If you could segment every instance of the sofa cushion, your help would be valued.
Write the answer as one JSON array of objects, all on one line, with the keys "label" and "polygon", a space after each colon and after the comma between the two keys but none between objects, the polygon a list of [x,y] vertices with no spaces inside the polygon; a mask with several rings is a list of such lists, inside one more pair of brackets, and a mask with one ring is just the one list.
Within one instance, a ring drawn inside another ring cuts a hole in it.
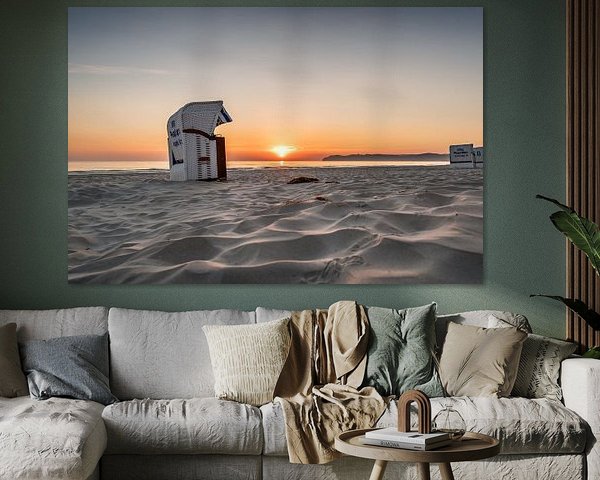
[{"label": "sofa cushion", "polygon": [[43,340],[58,337],[80,335],[101,335],[107,332],[108,309],[104,307],[79,307],[75,308],[50,310],[0,310],[0,326],[13,322],[17,324],[17,334],[19,342],[30,340]]},{"label": "sofa cushion", "polygon": [[[529,333],[523,344],[516,381],[511,395],[529,398],[548,398],[558,400],[562,400],[562,392],[559,382],[560,369],[563,361],[575,352],[578,347],[573,343]],[[488,328],[507,328],[509,324],[491,314],[489,321]]]},{"label": "sofa cushion", "polygon": [[117,400],[111,393],[109,385],[109,364],[108,333],[101,335],[85,335],[61,337],[45,340],[32,340],[22,343],[20,349],[23,362],[23,368],[27,375],[29,390],[32,398],[45,399],[52,397],[66,397],[84,400],[90,400],[107,405]]},{"label": "sofa cushion", "polygon": [[394,395],[398,396],[410,389],[418,389],[431,397],[442,396],[443,392],[441,384],[435,371],[433,357],[435,346],[436,303],[428,305],[400,310],[375,307],[368,308],[369,325],[369,345],[366,371],[362,386],[372,386],[383,396]]},{"label": "sofa cushion", "polygon": [[[452,397],[431,399],[433,417],[447,404],[461,413],[466,423],[467,430],[490,435],[501,440],[502,454],[555,454],[582,453],[585,447],[587,426],[584,421],[576,414],[557,401],[548,399],[502,398],[489,397]],[[287,456],[284,418],[281,406],[274,402],[261,407],[264,437],[264,454],[274,456]],[[387,410],[377,423],[378,427],[397,426],[397,413],[396,402],[391,402]],[[416,429],[417,421],[416,409],[413,408],[412,418],[413,428]]]},{"label": "sofa cushion", "polygon": [[44,401],[33,400],[28,397],[19,397],[11,399],[0,399],[0,477],[13,480],[39,478],[69,480],[79,480],[90,477],[106,447],[106,431],[101,416],[103,406],[95,402],[58,398],[54,398]]},{"label": "sofa cushion", "polygon": [[243,325],[208,325],[203,327],[208,343],[213,373],[215,378],[214,391],[217,398],[235,401],[252,405],[259,406],[273,400],[275,387],[289,352],[291,340],[288,324],[289,318],[259,324]]},{"label": "sofa cushion", "polygon": [[0,327],[0,397],[15,397],[29,395],[26,379],[22,369],[16,333],[16,323],[9,323]]},{"label": "sofa cushion", "polygon": [[201,326],[212,324],[232,325],[255,323],[255,313],[230,310],[197,311],[170,313],[172,312],[148,311],[111,308],[109,314],[109,324],[111,369],[110,376],[112,393],[122,400],[141,398],[168,399],[214,396],[214,383],[207,342]]},{"label": "sofa cushion", "polygon": [[449,396],[493,396],[508,397],[514,385],[517,373],[522,345],[528,334],[514,327],[499,329],[491,329],[450,323],[439,365],[439,374],[445,390]]},{"label": "sofa cushion", "polygon": [[531,333],[532,330],[526,317],[520,314],[516,314],[509,312],[490,310],[478,310],[445,315],[438,315],[436,323],[436,340],[438,351],[442,350],[448,327],[449,322],[465,325],[487,328],[490,315],[492,315],[527,333]]},{"label": "sofa cushion", "polygon": [[211,398],[193,399],[153,400],[149,399],[120,402],[106,407],[102,414],[107,429],[109,454],[229,454],[260,455],[262,448],[262,431],[260,413],[258,408],[235,402]]}]

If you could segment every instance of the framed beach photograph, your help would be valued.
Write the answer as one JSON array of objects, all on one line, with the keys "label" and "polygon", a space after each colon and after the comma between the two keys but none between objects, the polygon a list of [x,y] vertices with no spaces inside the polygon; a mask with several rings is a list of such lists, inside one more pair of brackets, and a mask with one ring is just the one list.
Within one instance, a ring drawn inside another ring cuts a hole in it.
[{"label": "framed beach photograph", "polygon": [[71,7],[68,22],[68,282],[76,284],[164,284],[181,283],[236,284],[474,284],[483,282],[483,8],[432,8],[400,7],[370,8],[241,7],[147,8]]}]

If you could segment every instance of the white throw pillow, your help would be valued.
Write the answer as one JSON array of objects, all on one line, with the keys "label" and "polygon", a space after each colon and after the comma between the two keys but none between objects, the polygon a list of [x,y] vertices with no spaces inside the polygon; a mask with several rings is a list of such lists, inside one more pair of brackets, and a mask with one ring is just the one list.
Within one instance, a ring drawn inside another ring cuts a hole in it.
[{"label": "white throw pillow", "polygon": [[[560,368],[562,361],[573,353],[577,347],[572,343],[529,333],[524,342],[518,367],[516,380],[511,395],[528,398],[547,398],[561,401],[562,395],[559,379]],[[490,314],[487,328],[506,328],[512,325]]]},{"label": "white throw pillow", "polygon": [[272,401],[274,389],[287,357],[291,341],[288,326],[289,318],[258,324],[232,325],[207,325],[202,327],[207,339],[215,383],[215,397],[259,406]]}]

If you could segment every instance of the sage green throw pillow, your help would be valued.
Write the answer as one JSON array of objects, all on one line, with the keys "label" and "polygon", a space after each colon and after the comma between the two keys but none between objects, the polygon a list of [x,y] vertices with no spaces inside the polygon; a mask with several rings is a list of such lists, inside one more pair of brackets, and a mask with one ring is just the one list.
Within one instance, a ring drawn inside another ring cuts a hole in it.
[{"label": "sage green throw pillow", "polygon": [[398,396],[410,389],[419,389],[430,397],[444,396],[442,387],[434,367],[433,353],[435,349],[435,338],[436,303],[423,306],[399,310],[376,307],[369,307],[367,311],[370,325],[368,356],[365,376],[362,386],[373,386],[382,396],[393,395]]}]

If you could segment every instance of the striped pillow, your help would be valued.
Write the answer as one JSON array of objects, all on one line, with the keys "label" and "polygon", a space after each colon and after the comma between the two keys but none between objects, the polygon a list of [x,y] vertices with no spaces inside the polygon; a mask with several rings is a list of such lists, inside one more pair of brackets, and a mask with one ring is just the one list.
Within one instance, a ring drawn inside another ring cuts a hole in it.
[{"label": "striped pillow", "polygon": [[235,401],[256,406],[260,406],[273,400],[273,393],[288,354],[291,341],[288,326],[289,318],[257,324],[233,325],[208,325],[203,327],[207,340],[215,380],[214,389],[217,398]]},{"label": "striped pillow", "polygon": [[[559,374],[562,361],[575,352],[576,344],[530,333],[524,341],[515,383],[512,392],[512,396],[531,398],[547,398],[561,401],[562,391],[559,382]],[[489,318],[488,328],[504,328],[510,325],[491,314]]]}]

